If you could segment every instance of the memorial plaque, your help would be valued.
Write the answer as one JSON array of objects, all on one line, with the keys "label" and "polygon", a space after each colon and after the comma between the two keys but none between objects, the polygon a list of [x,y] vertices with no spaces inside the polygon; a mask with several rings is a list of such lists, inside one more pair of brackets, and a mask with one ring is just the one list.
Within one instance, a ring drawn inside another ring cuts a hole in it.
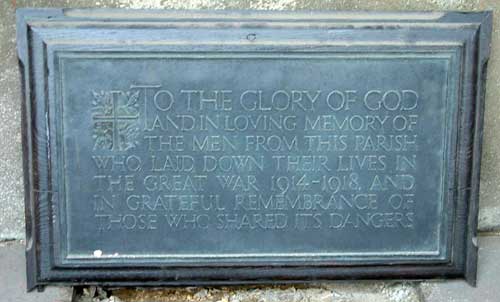
[{"label": "memorial plaque", "polygon": [[185,285],[290,282],[351,278],[465,278],[474,284],[477,252],[476,235],[484,82],[491,27],[491,13],[402,13],[308,12],[298,13],[25,9],[18,11],[18,45],[24,92],[23,115],[27,233],[28,288],[50,284],[153,285]]}]

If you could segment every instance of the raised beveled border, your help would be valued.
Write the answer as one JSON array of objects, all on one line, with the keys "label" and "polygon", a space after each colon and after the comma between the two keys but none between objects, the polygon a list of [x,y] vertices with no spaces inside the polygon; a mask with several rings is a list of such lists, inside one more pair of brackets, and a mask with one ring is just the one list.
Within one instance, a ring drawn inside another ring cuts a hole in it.
[{"label": "raised beveled border", "polygon": [[[22,105],[25,188],[28,289],[53,284],[79,285],[86,284],[99,284],[104,286],[237,284],[276,283],[289,283],[348,278],[466,278],[471,284],[475,283],[477,256],[476,226],[477,222],[479,177],[484,100],[484,84],[491,31],[491,12],[464,13],[418,12],[301,12],[153,11],[139,10],[21,9],[17,11],[18,49],[24,99]],[[369,48],[373,52],[398,49],[402,51],[419,45],[429,50],[442,48],[450,50],[460,48],[461,57],[458,89],[456,102],[459,114],[452,131],[458,143],[447,167],[454,176],[451,205],[455,208],[449,233],[452,242],[450,259],[443,263],[412,263],[391,265],[374,262],[361,264],[334,263],[316,267],[305,261],[292,266],[246,263],[237,265],[169,266],[154,265],[92,268],[63,268],[57,265],[58,238],[53,226],[58,219],[53,217],[59,196],[56,167],[57,145],[52,130],[49,89],[49,54],[57,49],[102,50],[123,47],[123,40],[127,41],[127,50],[142,51],[147,43],[149,48],[169,42],[171,49],[180,52],[207,51],[235,51],[248,50],[271,51],[277,48],[288,51],[323,50],[337,47],[352,51]],[[161,30],[165,35],[144,37],[137,34],[123,34],[124,29],[139,30]],[[109,37],[112,31],[122,31],[122,40]],[[214,29],[224,32],[226,36],[213,37],[209,32]],[[209,35],[199,35],[205,31]]]}]

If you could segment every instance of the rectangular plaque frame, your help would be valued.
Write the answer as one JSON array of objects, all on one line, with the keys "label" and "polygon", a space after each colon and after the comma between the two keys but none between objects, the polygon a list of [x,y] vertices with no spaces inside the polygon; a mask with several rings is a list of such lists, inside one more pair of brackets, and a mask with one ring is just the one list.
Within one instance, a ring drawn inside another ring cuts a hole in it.
[{"label": "rectangular plaque frame", "polygon": [[[17,15],[17,39],[24,100],[22,106],[26,225],[26,245],[28,289],[54,284],[75,285],[134,286],[285,283],[340,279],[390,278],[395,279],[440,278],[465,278],[470,284],[476,284],[477,244],[476,236],[485,79],[491,31],[491,12],[463,13],[418,12],[378,13],[332,12],[236,12],[87,10],[73,9],[19,9]],[[447,61],[446,111],[450,112],[445,119],[443,162],[440,222],[442,235],[438,241],[440,248],[436,251],[408,251],[382,253],[330,252],[275,253],[271,252],[206,254],[186,253],[155,254],[151,251],[141,254],[96,258],[89,254],[71,254],[67,248],[69,237],[64,212],[68,202],[65,178],[63,122],[66,118],[61,111],[65,98],[60,96],[64,82],[63,63],[70,59],[76,62],[122,58],[138,61],[165,58],[173,60],[219,60],[223,62],[230,58],[243,64],[245,60],[333,60],[344,58],[355,61],[366,57],[413,60],[435,59]]]}]

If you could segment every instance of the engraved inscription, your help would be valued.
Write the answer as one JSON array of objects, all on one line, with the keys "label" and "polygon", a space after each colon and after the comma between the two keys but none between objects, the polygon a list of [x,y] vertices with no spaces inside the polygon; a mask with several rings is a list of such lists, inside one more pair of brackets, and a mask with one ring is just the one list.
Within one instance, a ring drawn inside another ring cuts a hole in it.
[{"label": "engraved inscription", "polygon": [[[417,168],[418,135],[415,131],[418,126],[419,93],[411,89],[370,90],[362,92],[354,89],[325,91],[289,90],[244,90],[236,95],[231,89],[209,91],[196,89],[171,91],[158,84],[131,85],[126,91],[92,92],[98,102],[93,119],[99,129],[108,123],[112,133],[101,143],[98,139],[95,145],[112,150],[123,151],[133,146],[120,123],[136,126],[140,98],[146,116],[143,128],[133,130],[134,140],[142,142],[147,150],[146,154],[100,155],[97,149],[92,158],[98,173],[93,177],[99,193],[95,195],[96,225],[99,231],[122,230],[156,230],[159,224],[171,229],[199,229],[213,228],[221,230],[296,229],[319,229],[414,228],[413,198],[416,187],[414,172]],[[208,183],[218,188],[214,191],[231,192],[233,197],[222,202],[220,194],[207,194]],[[258,181],[258,173],[268,170],[276,171],[264,184]],[[115,203],[125,203],[126,212],[117,213]],[[337,117],[336,112],[348,113]]]}]

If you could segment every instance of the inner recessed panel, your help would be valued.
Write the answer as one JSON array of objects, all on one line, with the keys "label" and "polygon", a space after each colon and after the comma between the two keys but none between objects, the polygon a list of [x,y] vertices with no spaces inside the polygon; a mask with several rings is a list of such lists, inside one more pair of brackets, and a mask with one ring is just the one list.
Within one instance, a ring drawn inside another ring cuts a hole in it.
[{"label": "inner recessed panel", "polygon": [[59,114],[63,117],[59,132],[62,144],[65,219],[62,225],[63,247],[69,258],[117,258],[131,256],[164,259],[208,259],[214,257],[231,258],[242,254],[253,259],[321,256],[341,260],[340,256],[365,260],[383,257],[402,259],[442,257],[445,245],[442,230],[446,223],[443,208],[448,125],[453,110],[447,107],[449,59],[428,55],[310,54],[306,56],[281,54],[255,55],[234,54],[220,55],[98,54],[59,54],[57,66]]}]

